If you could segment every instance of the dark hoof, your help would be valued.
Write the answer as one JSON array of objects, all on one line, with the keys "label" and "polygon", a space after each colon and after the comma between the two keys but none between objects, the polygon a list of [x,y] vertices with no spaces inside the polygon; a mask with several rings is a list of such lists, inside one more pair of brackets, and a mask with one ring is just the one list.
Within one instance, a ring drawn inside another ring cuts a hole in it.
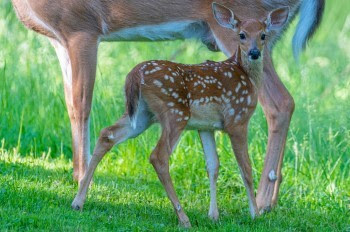
[{"label": "dark hoof", "polygon": [[81,210],[81,207],[77,205],[75,206],[72,205],[72,209],[77,211]]}]

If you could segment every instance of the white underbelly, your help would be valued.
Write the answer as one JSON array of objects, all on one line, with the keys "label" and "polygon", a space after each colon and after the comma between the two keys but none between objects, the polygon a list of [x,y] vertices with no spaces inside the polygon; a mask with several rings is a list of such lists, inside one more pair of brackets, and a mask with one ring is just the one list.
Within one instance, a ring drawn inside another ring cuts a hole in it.
[{"label": "white underbelly", "polygon": [[208,104],[204,105],[192,105],[191,108],[191,116],[187,124],[187,129],[204,130],[222,130],[223,128],[223,118],[221,106],[214,104]]},{"label": "white underbelly", "polygon": [[140,26],[131,28],[127,28],[114,32],[110,32],[106,29],[104,35],[99,38],[103,41],[149,41],[170,40],[200,37],[204,32],[204,27],[202,23],[194,21],[180,21],[178,22],[170,22],[161,24]]}]

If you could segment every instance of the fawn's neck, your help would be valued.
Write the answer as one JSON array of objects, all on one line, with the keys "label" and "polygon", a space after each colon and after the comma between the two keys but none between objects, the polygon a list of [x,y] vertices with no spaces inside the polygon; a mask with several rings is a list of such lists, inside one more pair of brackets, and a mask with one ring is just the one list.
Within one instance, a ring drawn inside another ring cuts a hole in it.
[{"label": "fawn's neck", "polygon": [[234,56],[229,59],[233,61],[239,65],[241,65],[244,70],[247,74],[257,89],[258,88],[259,88],[263,74],[263,57],[257,60],[251,60],[248,55],[248,54],[243,51],[239,47],[236,52]]}]

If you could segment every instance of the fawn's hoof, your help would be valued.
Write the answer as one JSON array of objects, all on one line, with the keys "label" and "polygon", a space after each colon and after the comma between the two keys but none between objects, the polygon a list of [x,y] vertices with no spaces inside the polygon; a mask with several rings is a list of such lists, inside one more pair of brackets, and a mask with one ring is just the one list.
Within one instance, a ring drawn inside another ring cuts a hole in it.
[{"label": "fawn's hoof", "polygon": [[72,202],[71,206],[73,210],[77,210],[78,211],[83,209],[83,204],[76,199]]},{"label": "fawn's hoof", "polygon": [[188,217],[186,216],[188,215],[183,214],[181,215],[179,215],[179,223],[181,227],[186,228],[191,228],[191,224]]},{"label": "fawn's hoof", "polygon": [[185,228],[191,228],[192,227],[190,221],[180,221],[180,227]]},{"label": "fawn's hoof", "polygon": [[219,212],[216,210],[217,211],[209,212],[208,217],[212,220],[216,222],[217,220],[218,222],[219,216]]},{"label": "fawn's hoof", "polygon": [[73,205],[71,206],[73,210],[79,211],[81,209],[79,205]]}]

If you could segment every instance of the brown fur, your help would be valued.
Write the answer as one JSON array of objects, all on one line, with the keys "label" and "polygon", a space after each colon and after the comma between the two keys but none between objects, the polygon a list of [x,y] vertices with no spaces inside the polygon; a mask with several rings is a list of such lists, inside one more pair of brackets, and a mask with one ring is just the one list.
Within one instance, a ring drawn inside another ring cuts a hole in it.
[{"label": "brown fur", "polygon": [[[81,180],[88,164],[90,155],[89,146],[89,119],[93,89],[95,77],[97,50],[99,39],[104,33],[108,34],[126,28],[187,20],[193,20],[200,23],[202,39],[211,50],[221,49],[226,55],[231,56],[235,51],[239,41],[236,35],[227,29],[220,27],[213,17],[211,6],[212,0],[116,0],[63,0],[59,1],[43,0],[12,0],[14,6],[19,19],[29,28],[52,39],[58,56],[66,55],[60,61],[65,79],[65,96],[72,129],[73,151],[74,179]],[[268,209],[277,203],[279,186],[282,177],[281,170],[284,150],[289,124],[294,108],[294,101],[280,80],[273,66],[270,54],[272,46],[282,33],[283,29],[271,35],[269,51],[265,51],[264,60],[264,76],[259,94],[259,98],[267,118],[269,129],[269,135],[265,165],[259,187],[257,197],[258,207],[262,210]],[[297,13],[302,0],[220,0],[219,2],[232,9],[242,20],[251,19],[260,19],[273,9],[284,6],[289,6],[291,10],[290,21]],[[313,10],[317,12],[316,22],[308,34],[307,39],[319,24],[324,7],[324,0],[317,0],[318,6]],[[276,170],[278,177],[278,181],[274,182],[269,181],[268,175],[271,170]]]}]

